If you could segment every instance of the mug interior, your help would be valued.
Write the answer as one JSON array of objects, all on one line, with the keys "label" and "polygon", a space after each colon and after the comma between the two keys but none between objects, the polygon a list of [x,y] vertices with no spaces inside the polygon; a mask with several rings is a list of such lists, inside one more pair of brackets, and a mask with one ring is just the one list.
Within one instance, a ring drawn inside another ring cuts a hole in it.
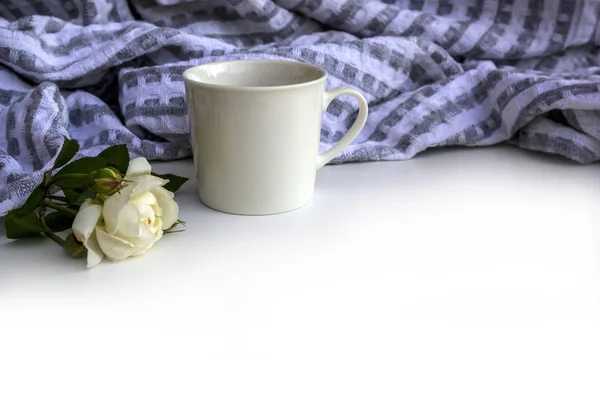
[{"label": "mug interior", "polygon": [[183,77],[188,81],[206,85],[239,88],[282,87],[309,83],[326,78],[326,72],[322,69],[312,65],[294,61],[274,60],[235,60],[205,64],[190,68],[184,72]]}]

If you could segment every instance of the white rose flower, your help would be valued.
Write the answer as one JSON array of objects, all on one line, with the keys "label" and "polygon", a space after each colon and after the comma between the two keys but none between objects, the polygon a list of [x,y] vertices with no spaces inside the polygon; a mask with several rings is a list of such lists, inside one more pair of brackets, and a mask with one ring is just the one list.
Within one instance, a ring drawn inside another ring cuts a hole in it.
[{"label": "white rose flower", "polygon": [[76,239],[84,244],[87,249],[87,267],[90,268],[99,264],[104,257],[114,261],[119,261],[134,256],[140,255],[152,247],[163,236],[163,231],[173,226],[178,221],[179,205],[173,200],[174,194],[162,187],[169,181],[151,175],[151,166],[145,158],[141,157],[131,160],[125,178],[122,189],[105,200],[104,204],[97,204],[89,200],[81,206],[72,226],[73,232]]}]

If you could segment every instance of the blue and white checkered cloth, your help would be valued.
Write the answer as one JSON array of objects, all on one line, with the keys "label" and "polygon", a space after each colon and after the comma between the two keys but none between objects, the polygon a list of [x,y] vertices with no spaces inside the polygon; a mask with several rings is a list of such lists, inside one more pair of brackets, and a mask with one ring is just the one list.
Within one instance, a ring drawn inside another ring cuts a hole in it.
[{"label": "blue and white checkered cloth", "polygon": [[[64,136],[79,140],[82,155],[94,155],[111,144],[126,143],[132,154],[163,161],[191,156],[182,71],[189,66],[224,59],[265,58],[298,60],[318,65],[329,71],[328,86],[350,85],[363,92],[372,107],[367,125],[356,141],[333,162],[409,159],[427,148],[438,146],[485,146],[507,141],[526,149],[558,154],[584,164],[600,160],[600,56],[599,1],[593,0],[129,0],[0,0],[0,216],[22,204],[58,152]],[[324,116],[321,141],[323,150],[339,140],[355,117],[358,105],[343,98],[333,102]]]}]

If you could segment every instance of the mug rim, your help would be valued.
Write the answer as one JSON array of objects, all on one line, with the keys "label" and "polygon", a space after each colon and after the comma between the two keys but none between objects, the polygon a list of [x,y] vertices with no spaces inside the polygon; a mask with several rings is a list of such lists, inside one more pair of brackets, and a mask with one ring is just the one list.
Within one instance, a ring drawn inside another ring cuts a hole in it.
[{"label": "mug rim", "polygon": [[[274,91],[292,89],[310,86],[327,79],[328,75],[326,70],[315,65],[299,61],[291,60],[269,59],[240,59],[236,60],[227,60],[211,62],[190,67],[183,71],[182,76],[185,83],[201,87],[222,90],[245,91]],[[241,64],[239,63],[258,64],[265,64],[300,65],[318,72],[321,76],[309,81],[297,83],[269,86],[238,86],[214,83],[203,82],[193,79],[188,76],[193,70],[197,70],[220,64]]]}]

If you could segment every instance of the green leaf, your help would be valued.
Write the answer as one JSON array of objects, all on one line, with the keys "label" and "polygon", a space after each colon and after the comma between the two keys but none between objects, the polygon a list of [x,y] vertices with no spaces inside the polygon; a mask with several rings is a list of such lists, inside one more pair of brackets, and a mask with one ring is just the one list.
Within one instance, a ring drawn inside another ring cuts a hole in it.
[{"label": "green leaf", "polygon": [[176,175],[170,174],[157,174],[153,173],[151,174],[160,178],[170,180],[167,184],[163,186],[165,189],[170,191],[174,193],[184,184],[189,180],[189,178],[181,177]]},{"label": "green leaf", "polygon": [[54,164],[53,169],[56,169],[61,167],[68,163],[77,153],[79,149],[79,145],[77,141],[72,139],[65,138],[64,139],[63,145],[56,159]]},{"label": "green leaf", "polygon": [[84,190],[79,188],[65,188],[64,190],[63,188],[63,193],[68,200],[69,203],[77,203],[80,197],[84,192]]},{"label": "green leaf", "polygon": [[6,236],[10,239],[18,239],[37,236],[44,232],[39,219],[37,215],[32,211],[25,213],[18,213],[16,209],[7,214],[5,221]]},{"label": "green leaf", "polygon": [[84,245],[76,240],[73,234],[70,234],[65,240],[63,247],[66,252],[70,255],[75,258],[84,258],[87,254],[87,250]]},{"label": "green leaf", "polygon": [[67,189],[82,188],[86,187],[89,183],[89,180],[87,175],[85,175],[81,177],[74,177],[66,179],[62,179],[59,181],[55,182],[55,184],[63,189]]},{"label": "green leaf", "polygon": [[93,171],[100,169],[107,166],[107,160],[102,157],[84,157],[68,164],[59,171],[54,177],[55,178],[63,175],[72,174],[88,174]]},{"label": "green leaf", "polygon": [[26,201],[20,208],[14,210],[16,213],[21,215],[26,214],[38,208],[45,196],[45,191],[41,185],[35,188]]},{"label": "green leaf", "polygon": [[126,145],[120,144],[122,145],[115,145],[107,148],[97,155],[107,160],[108,165],[113,167],[117,169],[121,174],[125,175],[126,172],[129,165],[130,159],[129,153]]},{"label": "green leaf", "polygon": [[52,232],[61,232],[71,228],[74,220],[76,216],[62,212],[53,212],[45,216],[45,220],[48,227]]},{"label": "green leaf", "polygon": [[88,174],[99,169],[106,167],[107,160],[101,157],[84,157],[68,164],[52,177],[52,183],[60,187],[63,191],[66,189],[85,188],[89,183],[88,178]]},{"label": "green leaf", "polygon": [[88,189],[86,190],[80,194],[75,203],[80,204],[84,202],[85,200],[89,199],[93,199],[96,195],[96,193],[91,190]]}]

